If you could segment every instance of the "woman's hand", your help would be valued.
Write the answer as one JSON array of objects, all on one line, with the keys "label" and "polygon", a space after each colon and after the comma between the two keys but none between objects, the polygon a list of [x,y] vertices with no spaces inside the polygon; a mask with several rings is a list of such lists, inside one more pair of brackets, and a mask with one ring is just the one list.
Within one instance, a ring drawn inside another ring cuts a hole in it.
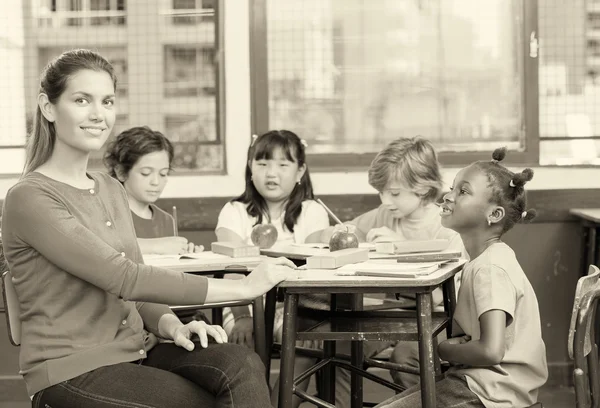
[{"label": "woman's hand", "polygon": [[228,339],[227,334],[221,326],[215,325],[210,325],[202,321],[193,321],[184,325],[177,327],[174,331],[172,338],[175,344],[189,351],[191,351],[196,347],[191,339],[195,333],[199,337],[201,346],[205,349],[208,345],[208,336],[214,338],[217,343],[227,343]]},{"label": "woman's hand", "polygon": [[404,239],[394,231],[387,227],[380,227],[378,228],[374,228],[369,231],[366,236],[367,242],[386,242],[402,240]]},{"label": "woman's hand", "polygon": [[281,257],[277,258],[269,258],[260,264],[249,274],[244,278],[241,281],[247,291],[248,299],[254,299],[264,294],[280,282],[290,278],[297,278],[296,267],[293,262],[286,258]]}]

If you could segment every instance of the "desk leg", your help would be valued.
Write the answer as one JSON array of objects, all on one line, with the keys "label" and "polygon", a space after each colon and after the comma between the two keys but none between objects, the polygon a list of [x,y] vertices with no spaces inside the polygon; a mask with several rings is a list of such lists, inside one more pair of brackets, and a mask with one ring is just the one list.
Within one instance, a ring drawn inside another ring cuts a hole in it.
[{"label": "desk leg", "polygon": [[267,379],[270,375],[270,369],[271,359],[270,359],[273,343],[273,339],[274,319],[276,308],[277,292],[278,288],[275,287],[267,292],[266,297],[264,309],[265,323],[265,345],[267,352],[267,364],[265,365],[267,373]]},{"label": "desk leg", "polygon": [[[270,359],[270,358],[266,343],[266,338],[263,301],[262,295],[252,303],[253,315],[255,350],[263,362],[266,368]],[[266,374],[267,382],[269,381],[269,374],[267,370]]]},{"label": "desk leg", "polygon": [[448,316],[449,320],[446,330],[448,339],[452,337],[453,314],[455,310],[456,304],[455,282],[454,277],[444,282],[442,289],[443,289],[444,309]]},{"label": "desk leg", "polygon": [[280,367],[281,368],[280,377],[279,408],[288,408],[292,406],[293,402],[293,391],[296,334],[297,324],[298,294],[288,294],[286,291],[284,299],[284,310],[283,333]]},{"label": "desk leg", "polygon": [[[328,364],[322,369],[321,381],[322,387],[320,387],[321,398],[327,402],[334,404],[335,402],[335,392],[336,366],[333,364]],[[323,358],[326,360],[335,357],[336,351],[336,345],[335,341],[323,341]],[[330,310],[332,313],[336,311],[337,307],[337,294],[331,294],[330,306]]]},{"label": "desk leg", "polygon": [[432,297],[430,292],[428,293],[416,293],[417,307],[417,314],[419,349],[420,372],[421,390],[421,399],[423,408],[436,408],[435,381],[435,365],[434,361],[435,355],[433,348],[432,307]]},{"label": "desk leg", "polygon": [[[351,408],[363,408],[363,387],[362,376],[352,370],[351,375]],[[364,368],[364,358],[363,341],[351,341],[351,364],[356,367],[362,369]],[[352,302],[351,306],[352,310],[363,311],[363,294],[352,294]]]}]

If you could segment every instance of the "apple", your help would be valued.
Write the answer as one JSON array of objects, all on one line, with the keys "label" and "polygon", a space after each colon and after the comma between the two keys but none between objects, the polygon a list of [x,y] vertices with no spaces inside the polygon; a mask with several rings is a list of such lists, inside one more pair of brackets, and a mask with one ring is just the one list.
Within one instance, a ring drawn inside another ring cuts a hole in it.
[{"label": "apple", "polygon": [[348,248],[358,248],[359,244],[358,237],[352,231],[351,233],[348,228],[345,230],[338,230],[334,232],[330,239],[329,244],[330,252]]},{"label": "apple", "polygon": [[251,235],[251,239],[252,243],[262,249],[271,248],[275,243],[277,241],[278,235],[277,229],[271,224],[260,224],[255,226],[252,230]]}]

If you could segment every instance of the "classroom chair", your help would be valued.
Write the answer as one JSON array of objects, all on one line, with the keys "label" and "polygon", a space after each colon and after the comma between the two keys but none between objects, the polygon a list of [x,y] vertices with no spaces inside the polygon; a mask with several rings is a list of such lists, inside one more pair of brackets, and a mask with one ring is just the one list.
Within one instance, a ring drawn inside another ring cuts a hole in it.
[{"label": "classroom chair", "polygon": [[[263,363],[267,364],[268,355],[266,347],[263,300],[262,296],[252,301],[232,302],[226,302],[211,304],[184,306],[170,306],[173,311],[220,308],[228,306],[236,306],[252,304],[254,316],[255,348]],[[9,270],[2,274],[2,292],[4,303],[4,308],[7,321],[8,333],[10,342],[15,346],[20,346],[21,340],[21,326],[20,317],[21,311],[20,306],[12,280],[12,276]]]},{"label": "classroom chair", "polygon": [[574,380],[577,408],[598,408],[600,404],[600,380],[598,368],[598,350],[595,337],[595,327],[599,324],[596,320],[596,315],[600,293],[600,269],[594,265],[589,265],[588,275],[580,278],[577,283],[568,336],[568,353],[570,358],[574,360],[573,378]]}]

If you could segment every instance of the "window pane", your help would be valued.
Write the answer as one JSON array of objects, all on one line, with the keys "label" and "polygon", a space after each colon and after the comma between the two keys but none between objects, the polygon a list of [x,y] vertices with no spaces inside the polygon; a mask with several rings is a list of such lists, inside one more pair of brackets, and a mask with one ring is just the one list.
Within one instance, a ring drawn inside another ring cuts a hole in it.
[{"label": "window pane", "polygon": [[[5,0],[14,5],[4,6],[4,1],[0,2],[0,27],[7,23],[9,36],[0,31],[0,58],[0,67],[5,74],[0,79],[0,90],[10,95],[11,121],[2,121],[0,145],[23,144],[27,127],[31,126],[38,89],[40,72],[47,62],[64,51],[75,48],[89,48],[97,51],[111,62],[115,68],[118,78],[116,107],[118,114],[112,137],[121,130],[134,126],[147,125],[164,133],[176,146],[175,168],[179,171],[221,171],[224,167],[224,152],[218,132],[217,89],[217,68],[214,57],[217,39],[214,14],[217,2],[197,1],[184,4],[188,13],[206,13],[212,16],[192,26],[177,27],[171,19],[174,9],[164,9],[173,3],[160,0],[135,1],[117,0],[26,0],[21,8],[21,0]],[[91,167],[102,169],[102,152],[94,152],[90,162]],[[5,9],[10,10],[12,14],[6,17]],[[126,23],[136,21],[132,28]],[[8,139],[3,135],[16,135]]]},{"label": "window pane", "polygon": [[423,135],[433,141],[440,150],[461,151],[487,150],[500,144],[516,149],[524,145],[523,119],[521,14],[522,2],[515,0],[438,0],[425,2],[417,0],[396,1],[392,0],[267,0],[268,33],[269,127],[293,129],[307,140],[312,153],[377,152],[386,142],[401,136]]},{"label": "window pane", "polygon": [[[538,2],[539,27],[541,44],[539,66],[539,119],[541,144],[540,149],[540,164],[554,165],[569,164],[598,164],[597,142],[589,139],[600,135],[600,1],[570,0],[568,8],[561,0],[545,0]],[[557,138],[579,138],[576,140],[551,140]]]}]

